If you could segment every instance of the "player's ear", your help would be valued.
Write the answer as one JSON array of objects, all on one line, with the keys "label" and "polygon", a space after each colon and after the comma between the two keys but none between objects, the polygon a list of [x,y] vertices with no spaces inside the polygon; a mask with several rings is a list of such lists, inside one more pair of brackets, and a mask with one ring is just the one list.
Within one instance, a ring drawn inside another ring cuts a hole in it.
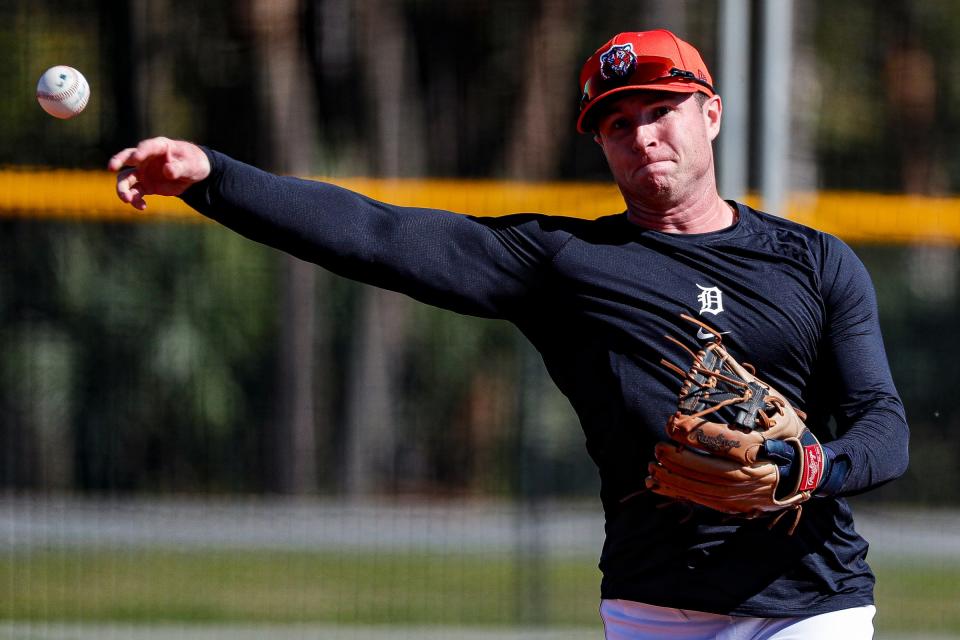
[{"label": "player's ear", "polygon": [[715,95],[707,98],[702,107],[702,112],[709,138],[712,142],[716,138],[719,133],[722,119],[722,102],[719,95]]}]

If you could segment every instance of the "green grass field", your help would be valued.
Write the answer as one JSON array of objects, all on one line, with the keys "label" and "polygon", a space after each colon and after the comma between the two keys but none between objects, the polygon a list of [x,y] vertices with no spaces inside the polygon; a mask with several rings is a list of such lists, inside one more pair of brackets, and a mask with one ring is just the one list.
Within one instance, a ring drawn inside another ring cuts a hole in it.
[{"label": "green grass field", "polygon": [[[519,584],[527,584],[509,555],[423,555],[412,553],[306,553],[228,550],[183,552],[158,550],[75,550],[8,552],[0,557],[0,620],[77,622],[308,623],[473,626],[514,625],[524,621]],[[919,564],[907,560],[874,563],[879,576],[877,630],[960,634],[960,562]],[[542,614],[545,623],[556,627],[597,626],[598,575],[593,558],[550,559],[543,567],[545,604]]]},{"label": "green grass field", "polygon": [[[153,550],[108,551],[62,550],[0,555],[0,618],[13,620],[238,622],[279,623],[329,622],[348,624],[413,624],[480,625],[513,624],[518,621],[517,586],[520,577],[511,557],[484,555],[424,555],[413,553],[309,553],[246,551],[181,552]],[[592,559],[568,560],[544,565],[549,605],[543,613],[552,625],[571,626],[596,624],[599,576]]]}]

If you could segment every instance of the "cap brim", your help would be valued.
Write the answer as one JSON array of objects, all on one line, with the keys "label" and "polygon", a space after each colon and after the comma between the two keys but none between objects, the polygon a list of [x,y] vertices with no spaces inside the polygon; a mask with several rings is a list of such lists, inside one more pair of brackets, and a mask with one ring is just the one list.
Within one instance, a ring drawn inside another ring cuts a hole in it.
[{"label": "cap brim", "polygon": [[702,92],[706,94],[705,88],[689,82],[676,81],[624,86],[612,89],[596,97],[579,115],[576,126],[578,133],[590,133],[589,129],[584,126],[591,114],[599,104],[607,102],[611,96],[628,92],[644,91],[678,93],[693,93]]}]

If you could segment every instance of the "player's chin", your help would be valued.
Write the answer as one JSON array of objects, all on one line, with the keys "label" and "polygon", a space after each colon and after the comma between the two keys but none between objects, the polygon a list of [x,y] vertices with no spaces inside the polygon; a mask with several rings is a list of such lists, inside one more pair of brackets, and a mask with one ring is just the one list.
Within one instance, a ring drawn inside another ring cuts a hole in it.
[{"label": "player's chin", "polygon": [[644,172],[633,176],[630,182],[633,192],[644,197],[644,199],[660,200],[668,197],[675,192],[675,181],[670,173]]}]

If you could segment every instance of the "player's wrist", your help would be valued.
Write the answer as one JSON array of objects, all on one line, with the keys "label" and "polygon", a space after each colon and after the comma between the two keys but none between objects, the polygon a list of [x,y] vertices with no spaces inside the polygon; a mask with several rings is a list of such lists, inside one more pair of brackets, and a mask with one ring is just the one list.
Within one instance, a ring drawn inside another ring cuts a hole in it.
[{"label": "player's wrist", "polygon": [[202,152],[206,160],[206,171],[204,176],[201,181],[209,179],[215,172],[219,172],[221,168],[221,164],[215,153],[207,147],[202,145],[197,145],[198,149]]},{"label": "player's wrist", "polygon": [[846,455],[838,455],[828,446],[823,446],[824,458],[824,463],[823,478],[819,485],[813,493],[813,497],[827,497],[836,495],[840,493],[842,489],[850,470],[850,462]]},{"label": "player's wrist", "polygon": [[195,178],[183,192],[178,196],[189,204],[192,199],[206,192],[206,186],[217,179],[222,171],[222,161],[217,157],[218,153],[204,145],[195,145],[191,143],[196,154],[195,163],[198,168]]}]

